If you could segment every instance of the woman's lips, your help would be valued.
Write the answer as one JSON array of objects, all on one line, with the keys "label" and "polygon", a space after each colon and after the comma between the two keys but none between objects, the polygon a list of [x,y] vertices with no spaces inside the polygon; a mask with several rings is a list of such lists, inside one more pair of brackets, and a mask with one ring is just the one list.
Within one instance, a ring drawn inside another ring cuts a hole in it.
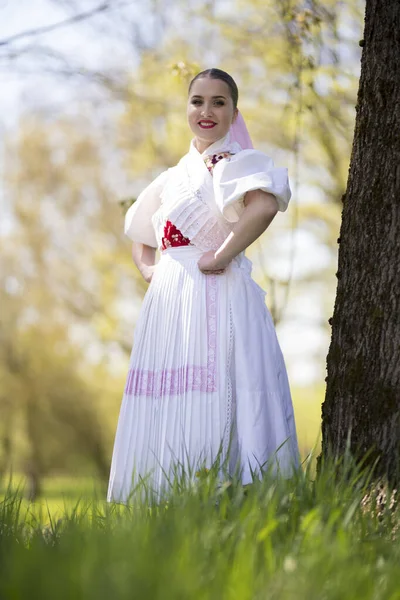
[{"label": "woman's lips", "polygon": [[203,120],[198,123],[198,125],[203,129],[211,129],[216,126],[216,123],[212,121],[204,120]]}]

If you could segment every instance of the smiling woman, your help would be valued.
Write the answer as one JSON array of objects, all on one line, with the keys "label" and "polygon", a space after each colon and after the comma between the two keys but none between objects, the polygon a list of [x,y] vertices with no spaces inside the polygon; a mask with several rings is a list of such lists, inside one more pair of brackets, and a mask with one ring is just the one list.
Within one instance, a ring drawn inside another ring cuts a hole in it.
[{"label": "smiling woman", "polygon": [[[289,477],[298,466],[298,451],[291,396],[284,362],[271,317],[265,303],[265,294],[251,278],[251,263],[244,255],[245,249],[266,230],[278,210],[285,211],[291,196],[286,169],[275,168],[271,158],[253,149],[242,118],[237,108],[238,92],[234,80],[222,70],[212,69],[198,74],[189,87],[187,119],[194,136],[189,151],[176,166],[164,172],[144,190],[126,215],[125,232],[133,242],[132,257],[146,280],[151,282],[144,300],[135,332],[135,337],[115,441],[107,500],[126,502],[137,483],[144,479],[157,496],[167,491],[174,473],[184,471],[188,477],[202,466],[208,468],[217,460],[225,463],[221,472],[228,476],[239,469],[244,485],[261,476],[266,469]],[[242,145],[235,141],[235,125],[240,122]],[[155,265],[155,248],[160,250],[161,260]]]},{"label": "smiling woman", "polygon": [[189,125],[195,136],[194,144],[200,153],[204,151],[209,145],[221,138],[226,134],[230,127],[237,117],[238,112],[237,108],[238,94],[237,88],[233,79],[229,77],[228,81],[221,79],[215,79],[208,77],[201,77],[197,76],[192,82],[189,88],[189,98],[187,115]]}]

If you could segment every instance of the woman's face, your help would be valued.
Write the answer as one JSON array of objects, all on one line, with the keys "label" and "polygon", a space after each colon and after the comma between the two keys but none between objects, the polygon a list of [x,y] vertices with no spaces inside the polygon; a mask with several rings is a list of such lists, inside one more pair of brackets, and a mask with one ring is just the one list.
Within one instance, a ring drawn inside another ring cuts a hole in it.
[{"label": "woman's face", "polygon": [[223,80],[206,78],[200,78],[194,82],[189,94],[187,110],[188,123],[197,140],[201,141],[201,146],[205,148],[226,135],[237,114],[237,109],[234,108],[229,86]]}]

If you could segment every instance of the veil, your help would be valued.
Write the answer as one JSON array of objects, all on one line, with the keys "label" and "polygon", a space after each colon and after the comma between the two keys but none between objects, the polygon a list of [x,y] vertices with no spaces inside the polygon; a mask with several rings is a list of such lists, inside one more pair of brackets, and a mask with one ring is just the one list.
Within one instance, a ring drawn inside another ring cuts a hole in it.
[{"label": "veil", "polygon": [[230,138],[231,142],[236,142],[240,145],[242,149],[253,149],[254,147],[248,131],[244,120],[242,115],[239,110],[236,119],[232,124],[230,128]]}]

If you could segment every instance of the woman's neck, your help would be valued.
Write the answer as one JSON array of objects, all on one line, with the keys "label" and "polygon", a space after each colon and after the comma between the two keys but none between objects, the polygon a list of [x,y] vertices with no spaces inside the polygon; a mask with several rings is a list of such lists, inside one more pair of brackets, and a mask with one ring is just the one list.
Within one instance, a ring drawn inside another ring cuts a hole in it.
[{"label": "woman's neck", "polygon": [[205,141],[198,138],[195,138],[194,143],[194,145],[200,154],[201,154],[209,147],[214,144],[216,140],[212,142]]},{"label": "woman's neck", "polygon": [[210,142],[209,141],[200,139],[196,137],[194,140],[194,145],[197,150],[200,154],[203,154],[207,149],[208,148],[212,146],[218,142],[224,143],[222,142],[226,139],[227,135],[226,135],[221,138],[217,139]]}]

